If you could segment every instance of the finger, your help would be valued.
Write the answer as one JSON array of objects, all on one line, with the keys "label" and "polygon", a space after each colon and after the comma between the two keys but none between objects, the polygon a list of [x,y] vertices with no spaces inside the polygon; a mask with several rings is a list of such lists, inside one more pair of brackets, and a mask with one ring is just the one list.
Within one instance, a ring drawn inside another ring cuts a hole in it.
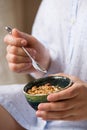
[{"label": "finger", "polygon": [[[24,63],[16,64],[10,63],[8,64],[10,69],[15,72],[20,73],[21,73],[23,70],[24,72],[27,67],[27,71],[28,73],[28,69],[29,71],[32,66],[31,62],[30,64],[28,63]],[[32,70],[31,69],[31,71],[32,71]]]},{"label": "finger", "polygon": [[39,104],[38,106],[38,110],[45,111],[64,111],[69,110],[76,107],[78,103],[78,99],[73,100],[75,99],[73,99],[69,99],[71,100],[67,100],[55,102],[43,103]]},{"label": "finger", "polygon": [[27,41],[23,38],[17,38],[13,36],[8,34],[8,35],[5,36],[4,41],[6,43],[12,45],[21,47],[22,46],[26,46],[27,45]]},{"label": "finger", "polygon": [[22,48],[20,47],[19,47],[8,45],[6,51],[7,49],[7,53],[10,53],[15,55],[24,56],[26,57],[26,55]]},{"label": "finger", "polygon": [[36,114],[37,117],[40,117],[44,120],[57,120],[62,119],[67,116],[69,115],[64,112],[49,112],[41,111],[37,111]]},{"label": "finger", "polygon": [[36,113],[36,116],[43,118],[45,120],[58,120],[65,119],[69,119],[69,117],[73,116],[77,116],[74,112],[74,110],[72,109],[64,111],[61,111],[57,112],[59,111],[53,112],[48,111],[50,112],[47,111],[39,111],[39,109]]},{"label": "finger", "polygon": [[[21,47],[19,47],[8,45],[7,48],[7,53],[11,53],[15,55],[23,56],[24,58],[24,56],[27,57],[27,55]],[[36,52],[33,48],[26,48],[27,50],[33,58],[35,58]],[[29,58],[29,57],[28,56],[28,58]]]},{"label": "finger", "polygon": [[79,121],[82,120],[81,121],[85,119],[82,119],[83,118],[79,115],[77,116],[70,116],[63,118],[62,119],[62,120],[69,121]]},{"label": "finger", "polygon": [[34,71],[34,68],[33,67],[30,63],[23,68],[19,70],[18,69],[18,73],[24,73],[28,74]]},{"label": "finger", "polygon": [[42,111],[38,110],[36,113],[36,116],[43,118],[45,120],[75,120],[73,119],[78,120],[82,120],[87,118],[84,117],[86,117],[83,113],[82,115],[81,109],[79,107],[75,107],[68,110],[62,111],[61,110],[59,111]]},{"label": "finger", "polygon": [[18,56],[13,54],[8,54],[7,53],[6,58],[8,61],[8,62],[13,63],[31,63],[31,59],[30,61],[29,57]]},{"label": "finger", "polygon": [[50,101],[56,101],[69,99],[73,98],[79,95],[79,87],[76,86],[76,84],[73,84],[72,86],[62,91],[48,95],[47,100]]},{"label": "finger", "polygon": [[27,67],[26,65],[26,67],[21,69],[22,70],[18,70],[18,73],[26,73],[27,74],[32,73],[36,71],[34,67],[33,68],[32,64],[29,63]]},{"label": "finger", "polygon": [[69,114],[68,112],[64,113],[65,112],[58,112],[60,113],[55,112],[51,113],[52,112],[39,111],[41,112],[37,111],[36,114],[37,117],[40,117],[44,120],[57,120],[70,121],[78,121],[82,120],[82,118],[79,114],[78,116],[76,115]]},{"label": "finger", "polygon": [[19,37],[24,39],[30,43],[36,42],[33,40],[37,40],[35,38],[28,34],[20,31],[18,29],[14,28],[13,30],[12,28],[12,35],[16,37]]}]

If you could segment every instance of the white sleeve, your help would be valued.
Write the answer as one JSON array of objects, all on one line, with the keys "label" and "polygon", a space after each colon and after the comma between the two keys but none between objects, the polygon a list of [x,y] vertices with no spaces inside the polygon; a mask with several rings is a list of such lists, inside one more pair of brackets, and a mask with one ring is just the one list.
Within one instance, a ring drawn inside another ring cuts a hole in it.
[{"label": "white sleeve", "polygon": [[[53,34],[55,35],[53,31],[52,33],[53,29],[52,31],[52,26],[53,22],[55,24],[53,20],[52,22],[52,17],[54,17],[52,13],[52,12],[54,9],[53,3],[52,2],[54,1],[50,0],[46,0],[42,1],[42,2],[37,13],[34,24],[32,30],[32,35],[36,37],[48,50],[49,48],[49,50],[51,57],[51,64],[48,71],[47,75],[49,74],[58,73],[60,69],[61,64],[60,59],[58,56],[59,56],[56,44],[55,37],[51,35],[53,35]],[[60,62],[60,66],[59,64]]]}]

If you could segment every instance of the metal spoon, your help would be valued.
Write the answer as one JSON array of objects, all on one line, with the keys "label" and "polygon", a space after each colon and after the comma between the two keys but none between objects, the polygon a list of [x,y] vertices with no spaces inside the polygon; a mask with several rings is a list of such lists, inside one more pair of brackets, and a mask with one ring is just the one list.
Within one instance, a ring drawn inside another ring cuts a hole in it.
[{"label": "metal spoon", "polygon": [[[47,70],[44,70],[46,69],[42,67],[39,63],[35,61],[26,49],[22,46],[22,48],[27,55],[28,55],[32,62],[33,67],[38,71],[42,72],[43,73],[47,73]],[[5,28],[8,32],[9,33],[11,34],[12,33],[12,29],[10,27],[6,26]]]}]

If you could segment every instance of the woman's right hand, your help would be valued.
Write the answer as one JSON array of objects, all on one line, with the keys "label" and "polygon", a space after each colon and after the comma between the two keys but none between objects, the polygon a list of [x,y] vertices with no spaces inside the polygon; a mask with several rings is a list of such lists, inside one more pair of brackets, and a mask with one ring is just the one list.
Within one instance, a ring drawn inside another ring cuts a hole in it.
[{"label": "woman's right hand", "polygon": [[49,51],[34,37],[25,33],[21,32],[16,29],[14,29],[13,28],[11,36],[10,34],[9,34],[5,36],[4,41],[6,44],[7,42],[7,53],[6,57],[8,62],[9,67],[12,71],[20,73],[29,73],[33,72],[37,73],[35,69],[32,66],[31,61],[27,55],[25,53],[21,47],[24,46],[29,52],[31,56],[45,68],[47,69],[50,62],[50,60]]}]

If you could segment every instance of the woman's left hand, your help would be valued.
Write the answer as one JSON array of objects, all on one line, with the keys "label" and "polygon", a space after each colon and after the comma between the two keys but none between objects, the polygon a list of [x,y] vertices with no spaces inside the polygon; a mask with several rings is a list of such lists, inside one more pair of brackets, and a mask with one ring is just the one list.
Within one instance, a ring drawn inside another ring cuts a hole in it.
[{"label": "woman's left hand", "polygon": [[72,86],[64,90],[57,93],[51,94],[47,97],[47,98],[49,102],[47,103],[43,103],[39,104],[38,109],[36,113],[37,116],[42,118],[44,120],[67,120],[72,121],[87,120],[87,83],[86,83],[82,81],[76,77],[63,74],[60,74],[64,76],[64,75],[68,77],[74,82]]}]

